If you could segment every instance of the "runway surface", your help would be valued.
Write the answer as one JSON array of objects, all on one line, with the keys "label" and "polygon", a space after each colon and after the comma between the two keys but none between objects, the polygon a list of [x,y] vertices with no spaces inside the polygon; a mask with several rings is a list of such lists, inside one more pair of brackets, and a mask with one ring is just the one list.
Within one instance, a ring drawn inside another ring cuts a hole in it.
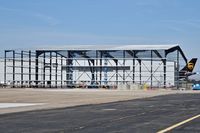
[{"label": "runway surface", "polygon": [[[44,132],[45,133],[66,133],[108,133],[106,132],[113,133],[151,133],[160,131],[192,117],[200,114],[200,94],[171,94],[173,95],[158,96],[150,98],[131,100],[127,101],[110,103],[93,105],[85,105],[76,107],[72,107],[59,109],[45,110],[25,112],[9,114],[0,115],[0,129],[1,133],[27,132],[32,133]],[[170,132],[193,133],[200,132],[200,117],[195,119],[170,130]]]}]

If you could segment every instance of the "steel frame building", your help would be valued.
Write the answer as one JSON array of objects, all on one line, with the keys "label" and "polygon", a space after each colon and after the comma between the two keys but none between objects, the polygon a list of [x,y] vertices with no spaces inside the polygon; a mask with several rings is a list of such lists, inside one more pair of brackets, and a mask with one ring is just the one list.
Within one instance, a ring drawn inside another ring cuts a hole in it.
[{"label": "steel frame building", "polygon": [[187,64],[187,59],[184,54],[179,45],[108,45],[83,45],[79,46],[75,45],[76,46],[69,46],[61,48],[56,48],[32,50],[20,50],[22,51],[14,50],[5,50],[4,63],[4,83],[13,87],[53,87],[57,88],[60,87],[64,88],[69,87],[116,87],[122,84],[146,84],[151,87],[163,87],[178,86],[179,82],[179,71],[182,65]]}]

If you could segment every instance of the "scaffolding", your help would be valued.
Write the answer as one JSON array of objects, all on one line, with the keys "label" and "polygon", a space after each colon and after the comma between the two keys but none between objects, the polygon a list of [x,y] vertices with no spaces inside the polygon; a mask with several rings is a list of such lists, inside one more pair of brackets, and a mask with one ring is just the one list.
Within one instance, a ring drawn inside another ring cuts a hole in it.
[{"label": "scaffolding", "polygon": [[156,87],[178,87],[179,83],[179,71],[181,67],[187,63],[187,59],[184,54],[179,45],[127,45],[123,46],[115,45],[104,46],[104,45],[99,46],[91,45],[83,45],[81,46],[71,46],[53,49],[26,50],[5,50],[4,55],[4,84],[14,87],[27,87],[46,88],[44,87],[53,88],[65,88],[88,87],[92,88],[107,87],[116,87],[122,84],[132,84],[147,85],[151,88]]}]

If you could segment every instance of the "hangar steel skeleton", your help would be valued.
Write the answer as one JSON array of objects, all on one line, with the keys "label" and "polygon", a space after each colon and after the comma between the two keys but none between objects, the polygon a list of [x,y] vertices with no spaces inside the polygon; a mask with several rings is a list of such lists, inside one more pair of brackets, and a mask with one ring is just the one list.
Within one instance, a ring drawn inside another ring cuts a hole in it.
[{"label": "hangar steel skeleton", "polygon": [[5,50],[4,79],[5,84],[10,84],[14,86],[29,87],[73,87],[81,83],[88,85],[107,86],[117,86],[120,84],[142,84],[147,83],[152,87],[156,86],[163,87],[167,87],[167,79],[171,80],[173,85],[178,85],[179,80],[179,72],[181,65],[185,65],[187,63],[187,59],[184,54],[179,45],[97,45],[75,45],[59,48],[45,48],[32,51],[28,50],[28,51],[23,50],[18,52],[17,50]]}]

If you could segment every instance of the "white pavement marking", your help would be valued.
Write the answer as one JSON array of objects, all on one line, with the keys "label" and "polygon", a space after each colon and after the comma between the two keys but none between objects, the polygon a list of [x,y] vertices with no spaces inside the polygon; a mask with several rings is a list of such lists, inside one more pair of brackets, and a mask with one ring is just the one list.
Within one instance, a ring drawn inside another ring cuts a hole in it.
[{"label": "white pavement marking", "polygon": [[101,109],[104,111],[113,111],[117,109],[115,109],[107,108],[109,109]]},{"label": "white pavement marking", "polygon": [[42,105],[45,103],[0,103],[0,109],[7,108],[19,107],[32,106],[38,105]]},{"label": "white pavement marking", "polygon": [[200,117],[200,113],[199,115],[194,116],[188,119],[173,125],[163,130],[156,132],[159,133],[164,133],[169,131],[177,127],[182,125],[195,119],[199,117]]}]

